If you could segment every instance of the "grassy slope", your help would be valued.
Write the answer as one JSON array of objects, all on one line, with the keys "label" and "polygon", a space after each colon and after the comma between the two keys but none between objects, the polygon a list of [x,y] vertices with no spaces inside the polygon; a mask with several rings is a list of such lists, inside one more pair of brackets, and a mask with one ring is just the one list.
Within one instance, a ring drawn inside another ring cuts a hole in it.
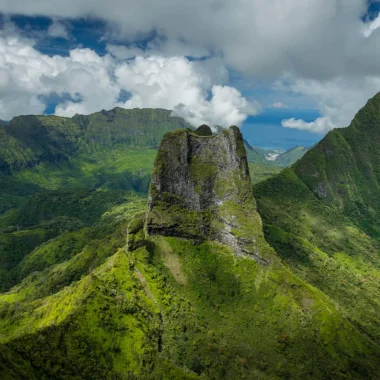
[{"label": "grassy slope", "polygon": [[[78,116],[71,119],[50,116],[36,117],[28,116],[14,119],[7,127],[13,130],[6,135],[13,141],[12,150],[0,139],[0,156],[12,170],[12,175],[0,173],[0,186],[2,190],[0,196],[0,289],[7,289],[16,281],[15,268],[22,259],[44,242],[66,231],[70,232],[91,225],[97,221],[103,213],[115,206],[125,203],[129,197],[126,193],[132,191],[143,194],[147,193],[156,150],[148,144],[156,144],[165,130],[181,127],[183,123],[179,118],[169,118],[169,111],[161,110],[126,110],[116,109],[84,117]],[[262,174],[259,169],[255,178],[261,178],[267,173]],[[26,129],[26,136],[21,133],[22,127]],[[23,149],[25,143],[33,148]],[[5,134],[5,129],[0,129],[1,133]],[[62,158],[56,160],[55,154]]]},{"label": "grassy slope", "polygon": [[380,332],[378,326],[378,316],[380,312],[380,293],[379,220],[378,186],[380,164],[377,152],[380,133],[377,122],[380,98],[378,94],[364,109],[360,111],[348,129],[331,131],[322,141],[291,168],[268,180],[256,185],[255,192],[259,211],[263,217],[265,233],[268,241],[296,275],[325,293],[334,303],[344,316],[374,343],[378,356],[380,352]]},{"label": "grassy slope", "polygon": [[[27,277],[24,281],[10,292],[0,297],[1,360],[0,373],[3,379],[34,378],[62,378],[179,379],[204,378],[211,379],[254,378],[273,379],[277,378],[364,379],[377,373],[374,344],[339,313],[332,302],[318,290],[306,284],[279,263],[263,268],[252,260],[235,257],[228,248],[210,242],[195,247],[190,241],[173,238],[156,238],[147,242],[145,247],[129,253],[124,251],[125,237],[116,227],[107,238],[108,242],[96,250],[100,243],[81,247],[63,260],[58,251],[50,257],[57,263]],[[107,254],[96,253],[107,248]],[[94,257],[99,261],[93,265]],[[122,222],[127,223],[128,215]]]},{"label": "grassy slope", "polygon": [[285,166],[290,166],[292,165],[302,157],[307,151],[309,149],[303,146],[297,146],[297,147],[290,149],[283,153],[278,156],[275,162],[276,165]]},{"label": "grassy slope", "polygon": [[68,162],[46,162],[3,178],[8,192],[3,201],[5,211],[0,217],[2,236],[12,239],[4,247],[14,247],[17,241],[31,243],[10,256],[0,274],[4,288],[15,285],[9,292],[0,295],[0,377],[6,379],[36,378],[161,379],[221,378],[366,379],[380,377],[378,326],[379,297],[378,246],[345,216],[316,198],[292,170],[287,169],[275,179],[259,184],[256,190],[260,210],[264,216],[267,237],[292,271],[278,261],[267,267],[261,267],[253,261],[235,257],[227,247],[211,243],[195,246],[189,241],[172,238],[155,238],[134,252],[125,253],[127,226],[133,215],[145,210],[146,198],[126,191],[116,174],[133,173],[133,182],[144,177],[155,151],[134,149],[124,150],[120,148],[113,150],[102,148],[91,161],[73,158]]},{"label": "grassy slope", "polygon": [[279,167],[287,167],[292,165],[298,160],[307,152],[308,148],[300,146],[290,149],[283,153],[279,155],[275,161],[266,161],[265,156],[274,151],[270,151],[257,147],[251,146],[248,142],[244,140],[245,146],[247,153],[247,158],[249,163],[264,168],[272,174],[280,171]]},{"label": "grassy slope", "polygon": [[256,163],[249,162],[249,167],[252,184],[256,184],[277,174],[281,172],[284,169],[281,167],[272,165]]},{"label": "grassy slope", "polygon": [[380,157],[379,153],[380,135],[380,93],[370,100],[365,107],[359,111],[348,128],[333,130],[313,149],[308,152],[303,159],[294,166],[294,170],[311,191],[325,204],[338,208],[361,228],[373,236],[380,236],[380,226],[378,217],[380,213]]},{"label": "grassy slope", "polygon": [[0,201],[0,205],[3,211],[0,215],[0,270],[10,270],[28,253],[43,242],[66,231],[72,231],[85,226],[90,226],[99,220],[102,214],[115,206],[123,204],[129,199],[128,193],[132,191],[145,194],[148,188],[151,169],[155,154],[154,150],[138,150],[120,151],[116,150],[108,153],[90,162],[74,159],[67,165],[40,164],[32,168],[17,172],[14,176],[0,176],[0,183],[4,189]]},{"label": "grassy slope", "polygon": [[109,112],[104,111],[88,116],[76,116],[70,119],[51,116],[21,116],[14,119],[8,124],[0,125],[0,205],[0,289],[8,289],[17,279],[15,268],[25,256],[46,241],[63,233],[75,231],[81,228],[91,226],[98,221],[102,214],[116,206],[128,202],[128,191],[147,194],[157,143],[166,131],[188,125],[181,119],[170,116],[170,111],[162,110],[125,110],[117,108]]}]

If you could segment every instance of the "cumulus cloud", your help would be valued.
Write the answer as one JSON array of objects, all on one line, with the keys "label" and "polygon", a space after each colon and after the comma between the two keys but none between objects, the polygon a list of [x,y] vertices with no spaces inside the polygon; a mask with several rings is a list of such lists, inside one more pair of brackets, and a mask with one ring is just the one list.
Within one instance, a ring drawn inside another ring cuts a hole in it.
[{"label": "cumulus cloud", "polygon": [[63,96],[73,99],[57,105],[56,113],[60,115],[71,116],[76,113],[88,113],[97,111],[103,108],[112,107],[117,101],[120,90],[112,80],[110,75],[113,65],[113,61],[109,56],[101,57],[89,49],[75,49],[71,51],[69,57],[56,56],[52,57],[42,54],[34,48],[35,41],[19,36],[14,28],[10,27],[0,33],[0,118],[9,119],[18,114],[41,113],[45,111],[45,105],[42,99],[53,93],[59,96]]},{"label": "cumulus cloud", "polygon": [[[240,125],[249,115],[257,114],[260,108],[258,103],[247,101],[237,89],[228,86],[212,85],[206,70],[197,70],[198,64],[191,62],[183,57],[138,57],[132,61],[123,63],[116,69],[115,74],[120,88],[131,93],[131,98],[121,105],[127,108],[142,107],[156,107],[170,109],[177,115],[183,117],[194,126],[206,123],[212,126],[217,125],[228,126],[234,124]],[[209,100],[208,93],[211,87],[211,97]]]},{"label": "cumulus cloud", "polygon": [[[380,47],[379,18],[365,25],[362,21],[368,6],[368,0],[238,0],[234,1],[214,0],[163,0],[159,1],[147,0],[115,0],[67,1],[55,0],[20,0],[16,1],[0,0],[0,8],[4,13],[47,16],[61,18],[95,17],[104,20],[114,32],[109,35],[118,36],[118,42],[126,42],[127,46],[121,46],[110,40],[107,48],[115,60],[126,59],[133,60],[137,57],[162,56],[168,58],[172,56],[185,56],[202,57],[215,54],[223,57],[223,64],[248,78],[263,79],[268,83],[288,73],[294,78],[287,90],[297,92],[297,84],[310,83],[312,88],[299,92],[315,99],[322,117],[311,124],[296,120],[284,122],[284,126],[320,131],[339,126],[345,126],[359,106],[363,105],[367,95],[379,90],[378,83],[380,76]],[[132,42],[148,35],[157,35],[144,49]],[[335,88],[335,97],[313,91],[317,85]],[[352,91],[344,92],[349,88],[359,92],[358,96],[351,95]],[[218,81],[214,82],[207,91],[212,89],[212,85],[220,85]],[[207,98],[210,107],[212,101]]]},{"label": "cumulus cloud", "polygon": [[[309,78],[322,79],[347,73],[349,75],[380,73],[378,61],[380,38],[374,34],[363,45],[363,24],[361,18],[366,11],[368,4],[367,0],[287,0],[241,0],[231,1],[177,0],[147,1],[99,0],[86,1],[68,0],[64,2],[60,0],[20,0],[16,1],[0,0],[0,9],[5,13],[20,13],[26,15],[43,15],[53,17],[67,17],[71,18],[93,16],[104,20],[116,30],[118,36],[131,41],[154,30],[160,38],[168,43],[161,46],[161,52],[165,49],[171,50],[171,55],[191,55],[194,49],[223,53],[227,64],[247,74],[262,75],[277,75],[284,71],[290,71]],[[356,59],[359,50],[365,59]],[[189,54],[184,51],[179,53],[176,49],[188,50]]]},{"label": "cumulus cloud", "polygon": [[324,133],[336,127],[336,125],[332,122],[330,117],[321,117],[312,122],[305,122],[304,120],[292,118],[288,119],[282,121],[282,126],[288,128],[292,128],[317,133]]},{"label": "cumulus cloud", "polygon": [[290,108],[287,105],[281,102],[276,102],[274,103],[273,103],[271,107],[273,108],[280,109],[285,109]]},{"label": "cumulus cloud", "polygon": [[290,91],[312,97],[317,101],[318,108],[322,116],[311,122],[306,122],[302,120],[290,119],[281,121],[283,126],[289,128],[293,128],[318,133],[324,133],[334,128],[347,127],[359,109],[363,107],[369,98],[373,97],[380,90],[380,78],[365,76],[367,77],[349,78],[351,79],[338,78],[329,81],[323,82],[312,80],[303,80],[297,79],[291,84],[286,84]]},{"label": "cumulus cloud", "polygon": [[57,21],[53,21],[53,22],[49,27],[47,31],[48,35],[51,37],[56,38],[60,38],[68,40],[70,37],[69,32],[66,26],[61,22]]},{"label": "cumulus cloud", "polygon": [[[248,115],[257,113],[260,106],[256,103],[247,101],[237,89],[227,86],[215,85],[213,80],[225,80],[226,71],[221,68],[218,59],[203,63],[190,61],[183,57],[137,57],[129,61],[121,62],[110,55],[100,56],[91,49],[72,49],[68,57],[44,55],[34,48],[35,41],[20,36],[14,28],[10,27],[0,33],[0,118],[7,119],[19,114],[36,113],[43,113],[45,108],[43,99],[53,94],[64,99],[56,107],[56,114],[62,116],[72,116],[77,113],[86,114],[119,106],[127,108],[159,107],[173,110],[177,114],[183,117],[195,126],[204,123],[227,126],[231,124],[241,124]],[[124,104],[118,101],[121,90],[132,95]]]}]

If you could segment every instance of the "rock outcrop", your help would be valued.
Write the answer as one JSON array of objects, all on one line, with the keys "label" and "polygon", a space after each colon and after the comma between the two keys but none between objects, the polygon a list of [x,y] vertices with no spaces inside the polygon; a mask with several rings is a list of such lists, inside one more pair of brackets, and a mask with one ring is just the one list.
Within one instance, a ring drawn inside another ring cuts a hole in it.
[{"label": "rock outcrop", "polygon": [[206,137],[208,136],[212,136],[212,131],[210,127],[204,124],[203,124],[195,130],[195,134],[199,135],[200,136]]},{"label": "rock outcrop", "polygon": [[201,133],[184,130],[179,130],[167,133],[163,139],[156,159],[150,187],[146,223],[146,232],[151,235],[177,236],[201,241],[209,239],[231,246],[237,255],[248,255],[260,262],[266,262],[261,247],[267,246],[263,236],[261,219],[257,211],[253,195],[244,143],[239,128],[234,126],[214,136],[207,130],[208,126],[200,126]]}]

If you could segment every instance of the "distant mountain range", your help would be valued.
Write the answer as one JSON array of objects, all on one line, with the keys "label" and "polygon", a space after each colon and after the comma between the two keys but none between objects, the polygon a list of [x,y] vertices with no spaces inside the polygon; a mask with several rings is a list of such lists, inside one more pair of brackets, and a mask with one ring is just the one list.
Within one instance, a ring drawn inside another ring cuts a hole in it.
[{"label": "distant mountain range", "polygon": [[[0,121],[0,172],[7,173],[17,171],[43,163],[57,163],[66,161],[71,157],[98,152],[119,144],[126,146],[157,148],[165,132],[178,128],[192,128],[183,119],[171,116],[171,111],[160,109],[138,109],[128,110],[120,108],[116,108],[110,111],[102,111],[88,116],[76,115],[71,118],[66,118],[54,116],[22,116],[16,117],[9,122]],[[296,147],[284,152],[275,150],[265,150],[257,147],[253,147],[245,140],[249,161],[253,163],[273,163],[280,166],[287,166],[292,164],[306,152],[307,148],[303,147]]]},{"label": "distant mountain range", "polygon": [[309,148],[302,146],[295,147],[288,150],[274,149],[269,150],[257,147],[251,146],[245,139],[244,141],[247,152],[248,161],[252,163],[269,164],[267,165],[273,164],[273,165],[286,167],[291,165],[299,159],[307,152]]},{"label": "distant mountain range", "polygon": [[120,108],[115,108],[110,111],[103,111],[86,116],[82,115],[76,115],[71,118],[67,118],[55,116],[17,116],[8,123],[2,122],[0,130],[0,169],[3,173],[7,173],[20,170],[44,163],[59,163],[67,161],[71,157],[91,154],[102,151],[119,144],[124,146],[157,148],[165,132],[177,128],[190,128],[190,125],[180,118],[171,116],[171,111],[160,109],[136,109],[128,110]]}]

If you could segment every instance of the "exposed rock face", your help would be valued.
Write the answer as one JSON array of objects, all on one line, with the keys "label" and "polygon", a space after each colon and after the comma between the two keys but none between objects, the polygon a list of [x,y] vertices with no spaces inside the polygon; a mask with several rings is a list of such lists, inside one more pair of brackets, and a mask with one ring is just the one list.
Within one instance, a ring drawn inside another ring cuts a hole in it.
[{"label": "exposed rock face", "polygon": [[242,136],[237,127],[230,127],[228,131],[224,130],[217,136],[201,136],[188,130],[179,130],[167,133],[163,139],[155,163],[149,195],[146,229],[147,233],[190,238],[200,241],[207,239],[215,240],[231,246],[237,255],[249,254],[258,261],[265,262],[260,247],[266,245],[263,236],[261,219],[256,210],[256,205],[253,197],[246,154]]}]

